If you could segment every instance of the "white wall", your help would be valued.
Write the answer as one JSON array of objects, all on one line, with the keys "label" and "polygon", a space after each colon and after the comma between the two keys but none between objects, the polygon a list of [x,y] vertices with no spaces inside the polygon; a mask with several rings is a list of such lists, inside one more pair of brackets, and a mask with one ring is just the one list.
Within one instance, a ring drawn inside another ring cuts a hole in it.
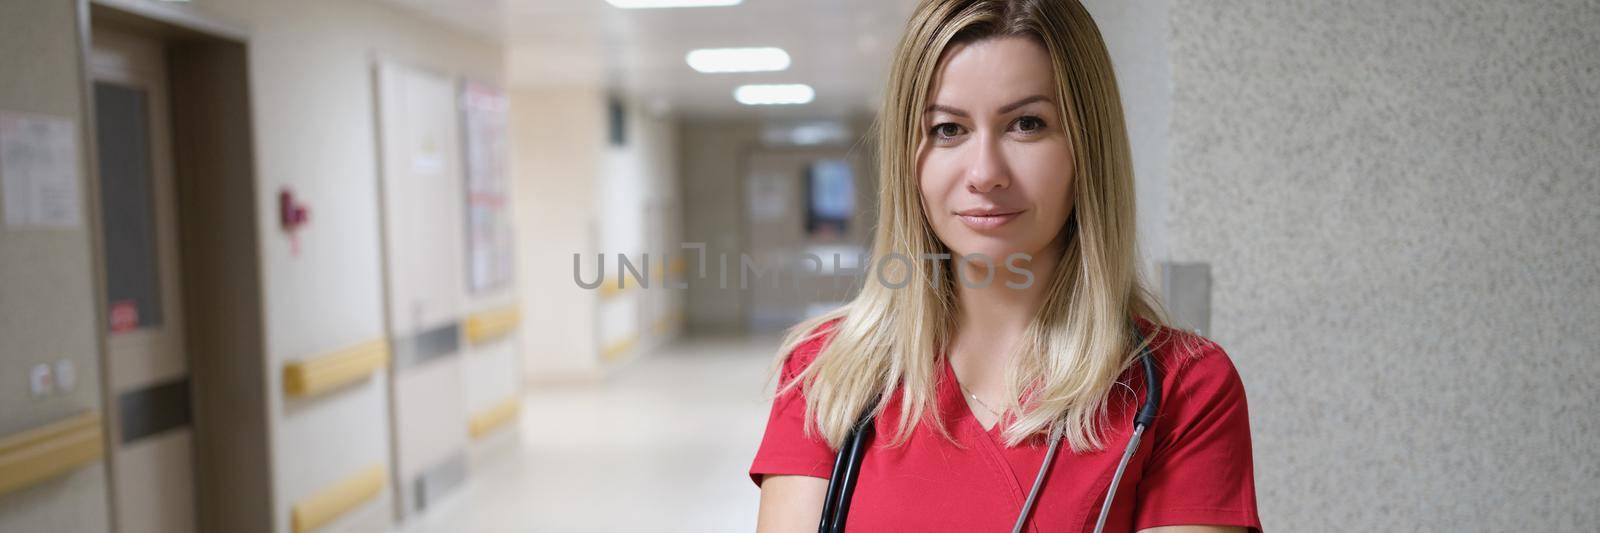
[{"label": "white wall", "polygon": [[614,284],[618,253],[626,253],[643,274],[649,270],[638,262],[649,252],[651,263],[660,263],[662,251],[676,251],[681,205],[677,192],[677,127],[672,117],[652,114],[628,102],[625,147],[608,144],[607,91],[599,87],[522,85],[512,89],[513,170],[519,235],[518,252],[525,317],[522,341],[526,379],[542,382],[598,379],[608,367],[600,353],[632,341],[633,349],[620,358],[640,353],[676,335],[677,327],[656,328],[681,312],[682,291],[663,288],[659,278],[652,277],[649,290],[629,290],[609,298],[600,298],[600,291],[580,288],[573,278],[573,253],[581,255],[584,280],[592,282],[598,253],[606,253],[606,280]]},{"label": "white wall", "polygon": [[[649,289],[629,290],[615,297],[602,300],[599,329],[601,351],[606,352],[632,342],[635,353],[657,345],[670,336],[670,331],[657,334],[655,326],[663,310],[676,308],[673,302],[681,299],[682,290],[667,288],[656,271],[668,249],[665,239],[678,233],[677,154],[676,123],[669,117],[650,113],[637,103],[624,100],[626,140],[623,146],[607,145],[602,161],[598,193],[594,201],[600,230],[599,251],[608,255],[607,281],[615,279],[618,254],[627,254],[629,261],[640,269],[641,275],[649,275]],[[611,355],[619,361],[633,354],[621,353]],[[670,252],[680,253],[676,242],[672,242]],[[643,265],[647,253],[650,265]]]},{"label": "white wall", "polygon": [[593,208],[604,141],[604,92],[591,87],[513,87],[510,91],[512,152],[511,160],[518,238],[516,249],[520,296],[524,317],[520,341],[525,379],[534,381],[585,380],[600,376],[595,320],[598,299],[594,292],[581,289],[573,280],[572,255],[576,253],[591,259],[596,248],[596,221]]},{"label": "white wall", "polygon": [[[1111,56],[1125,115],[1135,177],[1136,219],[1141,255],[1148,276],[1154,276],[1153,264],[1170,258],[1171,241],[1167,217],[1169,209],[1169,129],[1171,109],[1171,70],[1169,56],[1169,0],[1085,0],[1084,4],[1096,21]],[[1154,283],[1156,278],[1146,277]]]},{"label": "white wall", "polygon": [[[61,229],[26,229],[0,226],[0,358],[0,438],[102,406],[99,385],[100,349],[91,237],[92,212],[88,177],[86,131],[78,26],[80,13],[73,2],[39,2],[28,0],[0,0],[0,72],[6,73],[0,84],[0,111],[43,114],[72,120],[78,129],[79,157],[75,162],[79,178],[81,218],[78,226]],[[109,523],[104,463],[97,463],[22,491],[0,496],[0,531],[105,531]],[[62,359],[71,361],[77,372],[77,386],[73,392],[37,399],[30,397],[27,378],[30,366]]]}]

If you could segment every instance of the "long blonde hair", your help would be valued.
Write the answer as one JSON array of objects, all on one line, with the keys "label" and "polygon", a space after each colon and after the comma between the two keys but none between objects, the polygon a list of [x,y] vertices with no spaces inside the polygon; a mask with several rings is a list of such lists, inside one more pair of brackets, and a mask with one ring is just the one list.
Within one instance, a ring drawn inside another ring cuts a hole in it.
[{"label": "long blonde hair", "polygon": [[[1155,299],[1138,275],[1132,169],[1123,115],[1110,59],[1095,23],[1077,0],[922,0],[909,21],[893,61],[883,106],[876,124],[880,178],[879,219],[870,256],[876,261],[895,255],[915,259],[950,252],[934,234],[920,201],[915,162],[929,90],[943,51],[952,44],[1006,36],[1027,36],[1042,44],[1052,60],[1061,111],[1073,151],[1076,200],[1062,231],[1069,232],[1055,271],[1047,277],[1044,301],[1014,349],[1006,372],[1008,409],[1018,414],[1003,430],[1008,447],[1058,425],[1074,451],[1100,450],[1107,400],[1116,378],[1135,361],[1141,347],[1133,345],[1132,316],[1160,325],[1166,323]],[[868,275],[858,295],[846,305],[793,327],[785,337],[777,364],[814,336],[832,336],[811,365],[777,391],[800,385],[806,393],[807,434],[819,433],[837,450],[863,412],[882,415],[891,391],[904,390],[893,445],[904,444],[917,423],[932,419],[941,435],[950,436],[938,416],[936,388],[942,372],[940,352],[951,341],[957,308],[953,272],[948,261],[884,261],[882,276]],[[883,280],[910,280],[899,288],[884,285]]]}]

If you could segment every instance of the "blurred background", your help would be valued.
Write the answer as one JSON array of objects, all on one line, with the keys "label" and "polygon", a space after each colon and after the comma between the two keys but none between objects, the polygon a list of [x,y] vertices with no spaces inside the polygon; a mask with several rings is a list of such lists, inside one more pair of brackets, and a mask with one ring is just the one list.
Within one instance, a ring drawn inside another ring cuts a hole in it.
[{"label": "blurred background", "polygon": [[[909,0],[0,0],[0,532],[752,531],[759,492],[746,473],[764,428],[777,335],[787,326],[846,300],[874,223],[875,155],[867,136]],[[1261,518],[1272,531],[1594,531],[1600,522],[1600,418],[1591,413],[1600,393],[1600,1],[1300,0],[1271,1],[1086,0],[1113,56],[1132,141],[1145,272],[1181,324],[1215,339],[1231,354],[1248,390]],[[804,253],[825,259],[816,275],[739,283],[742,256],[761,262]]]}]

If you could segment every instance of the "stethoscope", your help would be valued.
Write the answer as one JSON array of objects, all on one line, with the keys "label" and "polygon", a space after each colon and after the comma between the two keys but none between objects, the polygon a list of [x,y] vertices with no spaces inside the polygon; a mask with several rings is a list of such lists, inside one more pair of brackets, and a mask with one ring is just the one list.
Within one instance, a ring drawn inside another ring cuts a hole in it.
[{"label": "stethoscope", "polygon": [[[819,533],[843,533],[855,485],[868,444],[874,432],[873,418],[868,413],[857,423],[838,453],[826,492]],[[1147,387],[1147,396],[1134,421],[1134,430],[1117,466],[1093,532],[1101,533],[1125,469],[1138,446],[1144,431],[1153,423],[1159,407],[1161,376],[1148,346],[1143,346],[1140,358],[1143,364]],[[1045,480],[1046,474],[1061,441],[1061,428],[1058,424],[1050,434],[1049,447],[1026,500],[1016,519],[1012,533],[1021,533]],[[1136,342],[1143,343],[1142,335],[1134,328]]]}]

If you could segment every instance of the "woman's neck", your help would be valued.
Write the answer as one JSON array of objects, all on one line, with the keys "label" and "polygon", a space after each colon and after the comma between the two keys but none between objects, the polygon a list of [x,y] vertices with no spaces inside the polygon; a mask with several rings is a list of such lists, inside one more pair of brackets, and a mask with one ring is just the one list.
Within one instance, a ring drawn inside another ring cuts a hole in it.
[{"label": "woman's neck", "polygon": [[[1008,269],[1002,259],[993,267],[996,271],[992,277],[975,266],[955,282],[959,310],[951,353],[952,363],[976,381],[972,384],[990,389],[988,381],[997,381],[1005,366],[1012,348],[1033,319],[1044,299],[1049,281],[1058,261],[1059,253],[1052,246],[1026,262],[1018,261],[1015,267],[1032,273],[1031,282],[1022,287],[1013,288],[1007,284],[1022,284],[1028,281],[1024,276]],[[964,280],[982,280],[986,278],[992,279],[986,287],[969,286]]]}]

